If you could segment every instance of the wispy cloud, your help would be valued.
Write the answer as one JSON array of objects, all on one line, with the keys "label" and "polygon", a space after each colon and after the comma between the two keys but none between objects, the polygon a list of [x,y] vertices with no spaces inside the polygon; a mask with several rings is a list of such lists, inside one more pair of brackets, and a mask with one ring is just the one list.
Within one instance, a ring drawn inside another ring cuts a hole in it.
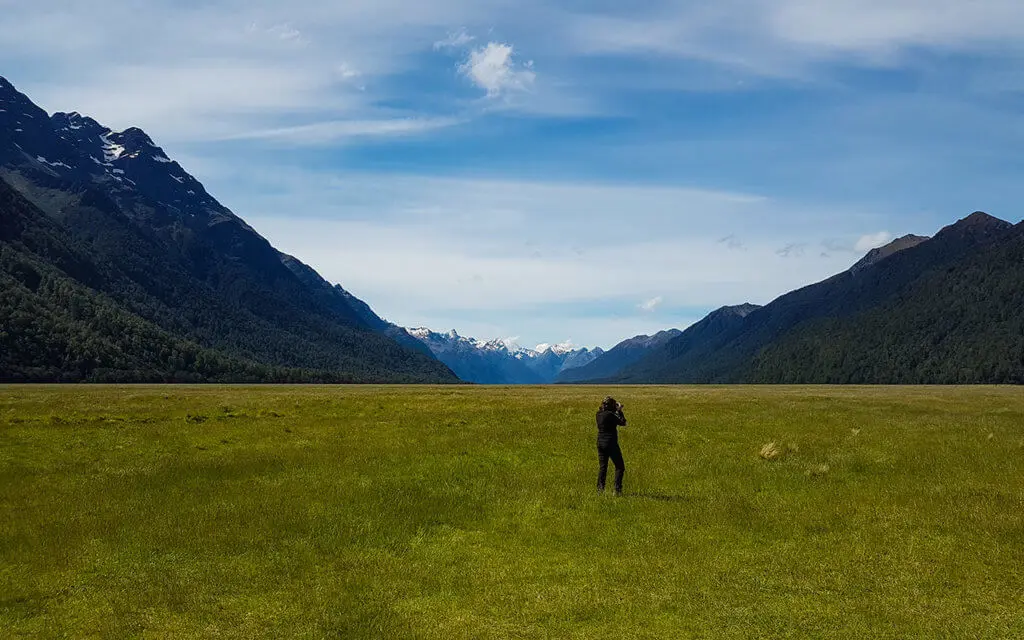
[{"label": "wispy cloud", "polygon": [[161,141],[192,141],[224,138],[251,128],[253,123],[282,114],[288,114],[293,118],[323,110],[354,111],[361,109],[366,100],[354,89],[350,92],[332,90],[332,77],[315,68],[297,68],[284,63],[264,64],[226,59],[209,59],[203,62],[170,62],[156,73],[151,67],[111,65],[82,78],[59,84],[36,86],[30,83],[26,88],[48,110],[75,110],[92,115],[109,126],[120,129],[130,126],[142,126]]},{"label": "wispy cloud", "polygon": [[248,24],[247,31],[250,34],[254,34],[265,35],[283,41],[289,41],[301,44],[305,44],[309,41],[304,38],[302,32],[295,28],[290,23],[280,23],[272,25],[268,27],[264,27],[255,22]]},{"label": "wispy cloud", "polygon": [[951,0],[924,2],[917,0],[727,0],[710,5],[686,0],[671,0],[650,11],[637,11],[627,14],[584,14],[567,24],[567,38],[578,51],[590,54],[652,53],[715,63],[763,76],[781,78],[805,77],[820,63],[839,60],[861,64],[887,66],[907,54],[926,47],[948,51],[986,52],[997,42],[1014,47],[1024,36],[1024,6],[1013,0],[987,0],[973,3]]},{"label": "wispy cloud", "polygon": [[339,74],[343,79],[347,80],[351,80],[355,78],[359,78],[362,74],[362,73],[345,63],[341,63],[337,69]]},{"label": "wispy cloud", "polygon": [[745,248],[741,240],[734,234],[730,234],[720,239],[717,242],[724,245],[731,250],[741,250]]},{"label": "wispy cloud", "polygon": [[331,144],[350,138],[389,137],[413,135],[459,124],[460,120],[455,118],[408,118],[406,119],[374,120],[350,120],[330,121],[294,126],[250,131],[225,136],[222,140],[266,140],[281,144],[298,145],[302,146]]},{"label": "wispy cloud", "polygon": [[656,310],[664,302],[664,298],[661,296],[657,296],[640,304],[639,307],[642,311],[650,313]]},{"label": "wispy cloud", "polygon": [[790,243],[779,249],[775,252],[777,256],[784,258],[803,257],[806,249],[806,243]]},{"label": "wispy cloud", "polygon": [[514,350],[521,345],[519,345],[520,336],[511,336],[498,339],[508,350]]},{"label": "wispy cloud", "polygon": [[465,47],[474,41],[476,37],[468,34],[465,29],[449,33],[447,37],[441,40],[434,42],[433,48],[436,50],[453,49],[459,49]]},{"label": "wispy cloud", "polygon": [[579,348],[579,345],[575,344],[572,339],[568,339],[560,343],[555,344],[547,343],[543,343],[537,344],[533,349],[538,352],[543,352],[553,348],[557,348],[571,350]]}]

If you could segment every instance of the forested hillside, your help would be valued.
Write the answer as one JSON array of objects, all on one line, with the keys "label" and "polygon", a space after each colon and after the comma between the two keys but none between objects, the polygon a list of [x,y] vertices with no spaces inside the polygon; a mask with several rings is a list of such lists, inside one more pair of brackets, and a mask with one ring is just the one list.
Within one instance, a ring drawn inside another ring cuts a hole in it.
[{"label": "forested hillside", "polygon": [[407,345],[398,343],[394,329],[341,287],[329,285],[310,268],[276,250],[252,228],[205,192],[201,185],[136,128],[118,134],[79,114],[56,114],[51,118],[0,78],[0,204],[2,267],[1,380],[168,380],[426,382],[456,382],[454,374],[407,335]]},{"label": "forested hillside", "polygon": [[742,321],[697,339],[685,333],[622,372],[615,380],[633,383],[747,383],[995,383],[1024,381],[1024,229],[978,211],[928,238],[901,238],[898,245],[875,253],[846,272],[785,295],[746,316]]}]

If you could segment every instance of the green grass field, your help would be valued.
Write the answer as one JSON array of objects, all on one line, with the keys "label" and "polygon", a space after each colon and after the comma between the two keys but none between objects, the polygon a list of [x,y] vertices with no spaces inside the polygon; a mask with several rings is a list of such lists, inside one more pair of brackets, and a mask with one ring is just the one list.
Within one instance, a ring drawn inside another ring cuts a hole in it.
[{"label": "green grass field", "polygon": [[[0,387],[0,637],[436,638],[777,637],[913,638],[1024,638],[1024,391],[1012,388],[644,387],[623,388],[321,387],[65,387]],[[630,423],[620,436],[627,464],[625,497],[595,495],[594,411],[609,391],[624,402]],[[758,454],[769,441],[779,456],[767,461]]]}]

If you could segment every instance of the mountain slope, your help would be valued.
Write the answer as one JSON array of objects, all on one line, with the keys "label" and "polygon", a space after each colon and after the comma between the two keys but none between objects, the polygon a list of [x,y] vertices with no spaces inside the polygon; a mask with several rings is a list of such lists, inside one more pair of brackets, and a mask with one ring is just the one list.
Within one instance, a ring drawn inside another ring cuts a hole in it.
[{"label": "mountain slope", "polygon": [[[56,224],[64,241],[88,266],[65,275],[168,334],[233,359],[269,367],[317,372],[318,378],[362,381],[455,382],[452,372],[419,347],[401,346],[363,302],[323,281],[315,271],[282,254],[211,195],[138,128],[116,133],[79,114],[48,115],[0,78],[0,177],[44,215],[29,215],[22,235],[32,237],[44,225]],[[23,243],[25,237],[4,239]],[[92,279],[79,279],[88,271]]]},{"label": "mountain slope", "polygon": [[[649,370],[660,371],[674,366],[680,358],[698,361],[721,348],[737,329],[744,326],[749,316],[761,309],[756,305],[746,303],[739,305],[722,307],[714,311],[673,338],[645,352],[641,358],[631,365],[627,366],[611,379],[618,381],[634,382],[639,378],[644,378],[650,375]],[[658,378],[660,382],[665,378]]]},{"label": "mountain slope", "polygon": [[807,323],[766,346],[738,375],[749,382],[931,384],[1024,383],[1024,226],[1019,225],[954,262],[927,270],[910,287],[868,309],[850,316],[824,318]]},{"label": "mountain slope", "polygon": [[651,351],[659,347],[682,333],[679,329],[672,329],[656,333],[652,336],[640,335],[623,341],[599,356],[586,365],[565,370],[557,376],[556,381],[562,383],[568,383],[601,380],[609,378],[617,374],[626,367],[638,361]]},{"label": "mountain slope", "polygon": [[881,247],[872,249],[860,260],[851,267],[850,271],[854,273],[870,265],[880,261],[900,251],[916,246],[921,243],[930,239],[928,236],[920,236],[909,234],[896,239]]},{"label": "mountain slope", "polygon": [[[633,382],[830,382],[887,382],[901,380],[920,382],[944,382],[957,380],[935,364],[939,352],[924,358],[922,352],[946,340],[951,345],[973,345],[975,359],[959,357],[954,361],[982,372],[991,367],[991,356],[980,345],[997,343],[1005,332],[970,309],[998,315],[1015,299],[1005,289],[1015,282],[1024,283],[1017,265],[1006,261],[1019,237],[1013,225],[978,211],[926,240],[913,243],[816,284],[792,292],[749,314],[741,323],[722,332],[711,345],[686,344],[680,337],[623,372],[619,380]],[[968,265],[992,274],[991,278],[971,280],[975,273]],[[916,355],[893,359],[892,353],[905,351]],[[945,287],[951,288],[952,295],[937,295]],[[950,346],[947,356],[958,350]]]},{"label": "mountain slope", "polygon": [[129,382],[260,381],[268,379],[295,381],[341,381],[345,378],[303,371],[270,368],[212,351],[174,335],[132,313],[92,287],[118,275],[92,262],[91,257],[80,249],[61,227],[0,179],[0,382],[64,381]]}]

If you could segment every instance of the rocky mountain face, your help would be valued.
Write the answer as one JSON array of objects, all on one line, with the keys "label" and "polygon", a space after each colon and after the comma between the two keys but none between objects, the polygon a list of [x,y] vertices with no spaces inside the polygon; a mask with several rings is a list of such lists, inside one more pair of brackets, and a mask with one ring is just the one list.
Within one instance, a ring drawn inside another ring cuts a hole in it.
[{"label": "rocky mountain face", "polygon": [[[452,382],[456,376],[406,333],[378,318],[368,306],[291,256],[284,255],[209,193],[139,128],[116,132],[78,113],[47,114],[0,77],[0,178],[4,188],[4,217],[11,222],[3,237],[5,315],[0,334],[19,359],[6,358],[0,376],[4,380],[243,380],[280,380]],[[101,318],[68,315],[58,300],[71,289],[98,314],[100,309],[167,338],[172,353],[150,353],[147,344],[127,344],[116,336],[87,340],[102,323]],[[224,364],[211,368],[181,356],[185,352]],[[39,338],[44,325],[55,331],[53,340]],[[16,275],[34,271],[29,284]]]},{"label": "rocky mountain face", "polygon": [[526,349],[508,341],[497,340],[483,341],[462,336],[453,330],[447,333],[438,333],[425,328],[408,329],[408,333],[424,343],[438,359],[449,367],[464,381],[482,384],[545,384],[553,382],[558,375],[575,367],[584,366],[604,352],[599,348],[595,349],[577,348],[566,345],[539,345],[537,349]]},{"label": "rocky mountain face", "polygon": [[871,250],[861,259],[850,268],[850,271],[855,273],[868,266],[886,258],[895,253],[915,246],[929,239],[927,236],[920,236],[909,234],[896,239],[883,246]]}]

